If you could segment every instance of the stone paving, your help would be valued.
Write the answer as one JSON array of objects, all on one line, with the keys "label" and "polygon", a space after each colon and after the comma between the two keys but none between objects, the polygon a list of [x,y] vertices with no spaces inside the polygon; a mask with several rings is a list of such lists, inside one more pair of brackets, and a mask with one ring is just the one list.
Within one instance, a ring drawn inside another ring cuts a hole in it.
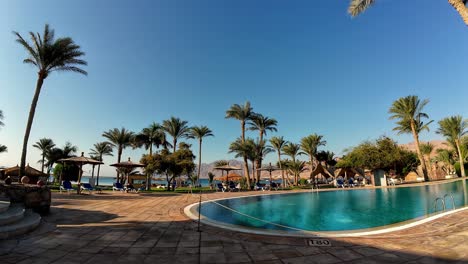
[{"label": "stone paving", "polygon": [[[183,208],[187,205],[198,201],[198,195],[161,193],[147,194],[129,194],[117,192],[105,192],[101,194],[83,195],[54,193],[51,214],[45,217],[39,229],[27,235],[11,240],[0,241],[0,263],[171,263],[468,263],[468,214],[467,210],[412,228],[392,233],[365,237],[343,238],[331,238],[331,247],[318,247],[308,246],[303,238],[295,238],[254,235],[224,230],[219,228],[202,225],[201,232],[197,232],[197,224],[184,215]],[[259,194],[258,192],[242,192],[240,193],[212,193],[203,195],[203,200],[237,196]]]}]

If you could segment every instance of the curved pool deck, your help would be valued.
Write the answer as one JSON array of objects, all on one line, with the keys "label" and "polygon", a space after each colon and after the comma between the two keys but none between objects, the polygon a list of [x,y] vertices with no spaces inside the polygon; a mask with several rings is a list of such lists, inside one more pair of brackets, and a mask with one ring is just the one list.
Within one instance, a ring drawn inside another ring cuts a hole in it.
[{"label": "curved pool deck", "polygon": [[[448,215],[464,211],[468,209],[467,205],[462,207],[439,212],[417,217],[396,223],[367,228],[347,230],[331,231],[312,231],[299,228],[295,228],[288,225],[284,226],[276,223],[271,223],[266,219],[259,219],[253,216],[245,215],[246,218],[251,218],[255,221],[259,221],[265,224],[276,226],[285,230],[252,227],[248,226],[225,222],[213,219],[202,214],[200,217],[202,223],[213,226],[233,231],[240,232],[263,235],[293,237],[357,237],[383,234],[403,230],[433,221]],[[206,200],[201,203],[203,209],[203,204],[216,203],[222,207],[226,207],[218,203],[226,200],[237,199],[241,199],[250,197],[272,195],[284,195],[291,194],[291,192],[271,192],[270,191],[253,194],[250,191],[249,195],[239,195],[228,199],[224,198]],[[453,180],[425,183],[407,184],[388,187],[378,187],[381,188],[404,188],[431,185],[445,184],[453,182],[461,181],[461,179],[453,179]],[[197,221],[199,217],[198,207],[199,209],[199,203],[194,203],[184,208],[184,213],[190,218]],[[361,189],[377,189],[373,187],[366,188],[334,189],[325,189],[319,190],[320,192],[351,191]],[[227,209],[232,211],[236,214],[244,215],[244,214],[226,206]],[[312,192],[309,190],[303,190],[299,193]]]},{"label": "curved pool deck", "polygon": [[[199,233],[197,229],[197,223],[186,216],[183,211],[185,207],[198,201],[199,195],[163,193],[143,194],[112,192],[104,191],[103,194],[84,195],[52,193],[53,201],[50,215],[43,218],[43,224],[35,231],[27,235],[13,239],[0,241],[0,257],[3,263],[142,263],[260,263],[264,264],[301,263],[468,263],[468,210],[448,215],[421,225],[398,231],[382,234],[357,237],[343,237],[329,238],[331,245],[327,247],[315,247],[307,245],[306,239],[297,237],[269,236],[234,231],[202,224]],[[258,194],[254,192],[239,193],[208,193],[202,195],[203,200],[208,200]]]}]

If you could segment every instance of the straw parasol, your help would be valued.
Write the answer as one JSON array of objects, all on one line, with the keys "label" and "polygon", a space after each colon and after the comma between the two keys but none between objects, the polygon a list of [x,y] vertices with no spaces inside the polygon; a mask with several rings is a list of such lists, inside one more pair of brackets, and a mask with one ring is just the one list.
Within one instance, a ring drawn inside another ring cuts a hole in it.
[{"label": "straw parasol", "polygon": [[216,177],[213,179],[220,181],[226,181],[226,182],[230,180],[233,181],[238,181],[242,179],[243,177],[240,175],[233,172],[232,172],[225,176]]},{"label": "straw parasol", "polygon": [[[114,167],[121,168],[131,169],[139,167],[145,167],[145,165],[140,163],[136,163],[131,161],[130,157],[129,156],[128,161],[127,161],[122,162],[109,165]],[[128,176],[129,172],[125,173],[127,174],[126,176],[128,179]]]},{"label": "straw parasol", "polygon": [[[242,169],[237,167],[231,166],[228,164],[226,165],[214,167],[214,169],[224,171],[222,172],[226,171],[227,172],[226,181],[225,179],[226,183],[229,179],[229,172],[233,170],[240,170]],[[235,174],[233,175],[239,176],[241,175]]]},{"label": "straw parasol", "polygon": [[[78,165],[80,169],[79,171],[78,184],[79,185],[81,184],[81,180],[83,172],[82,167],[83,165],[90,164],[104,164],[103,162],[87,157],[84,156],[84,152],[82,152],[80,157],[74,157],[62,159],[57,160],[60,162],[67,163],[74,163]],[[77,193],[79,194],[80,192],[80,188],[77,188]]]},{"label": "straw parasol", "polygon": [[[271,186],[272,178],[272,172],[278,170],[279,170],[279,168],[275,166],[272,166],[270,161],[269,165],[265,166],[266,167],[259,168],[256,170],[263,171],[268,171],[269,173],[269,182]],[[270,189],[271,191],[271,188]]]}]

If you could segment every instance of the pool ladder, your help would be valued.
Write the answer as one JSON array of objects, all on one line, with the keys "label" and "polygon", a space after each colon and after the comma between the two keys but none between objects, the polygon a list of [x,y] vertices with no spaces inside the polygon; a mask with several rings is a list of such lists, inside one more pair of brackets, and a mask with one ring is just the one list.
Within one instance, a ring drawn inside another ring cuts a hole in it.
[{"label": "pool ladder", "polygon": [[443,196],[443,198],[439,197],[436,198],[434,202],[434,212],[437,212],[437,209],[438,201],[441,201],[442,206],[442,210],[445,211],[446,209],[446,204],[445,202],[447,197],[450,197],[452,202],[452,210],[455,210],[455,205],[454,198],[452,194],[448,193]]}]

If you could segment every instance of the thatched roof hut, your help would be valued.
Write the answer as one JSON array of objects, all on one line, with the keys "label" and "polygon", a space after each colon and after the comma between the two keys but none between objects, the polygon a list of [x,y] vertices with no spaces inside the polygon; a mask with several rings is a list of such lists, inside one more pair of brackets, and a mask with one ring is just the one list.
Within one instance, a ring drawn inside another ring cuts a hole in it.
[{"label": "thatched roof hut", "polygon": [[317,176],[321,176],[325,178],[328,178],[333,177],[334,179],[334,175],[326,168],[321,164],[319,163],[315,169],[311,172],[310,177],[312,179],[316,177]]},{"label": "thatched roof hut", "polygon": [[[29,166],[29,163],[25,168],[25,174],[20,176],[28,176],[30,179],[29,183],[35,184],[39,179],[41,177],[47,178],[49,176],[48,175],[34,168]],[[4,169],[1,172],[2,179],[4,179],[9,176],[11,177],[13,181],[19,181],[19,174],[20,168],[17,164],[16,166]]]},{"label": "thatched roof hut", "polygon": [[334,171],[335,178],[340,176],[345,177],[353,177],[360,176],[364,177],[364,173],[359,170],[360,169],[352,168],[339,168]]}]

